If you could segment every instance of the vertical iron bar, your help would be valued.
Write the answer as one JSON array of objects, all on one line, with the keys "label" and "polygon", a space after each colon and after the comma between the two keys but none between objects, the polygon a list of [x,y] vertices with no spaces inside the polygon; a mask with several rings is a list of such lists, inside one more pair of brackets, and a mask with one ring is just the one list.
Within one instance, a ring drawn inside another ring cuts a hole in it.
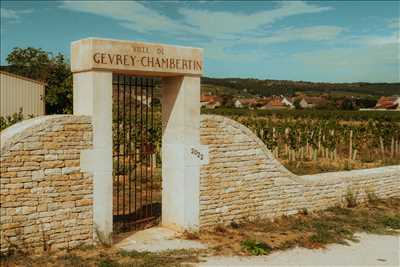
[{"label": "vertical iron bar", "polygon": [[122,198],[122,214],[125,215],[125,203],[126,198],[125,194],[126,180],[126,79],[127,75],[123,75],[123,122],[122,120],[123,126],[123,155],[122,159],[123,159],[123,179]]},{"label": "vertical iron bar", "polygon": [[119,82],[120,78],[118,73],[117,76],[117,147],[116,151],[117,155],[117,168],[116,173],[117,193],[117,202],[116,200],[117,208],[117,215],[119,215],[119,167],[120,169],[119,162],[119,157],[120,141],[119,136],[120,138],[119,127],[119,121],[120,105],[119,101],[120,101],[119,97],[120,90],[119,86],[120,86]]},{"label": "vertical iron bar", "polygon": [[149,216],[148,215],[148,172],[147,168],[148,154],[148,109],[148,92],[149,82],[149,78],[146,78],[145,81],[146,82],[145,89],[145,137],[146,145],[145,149],[146,149],[145,153],[144,157],[145,155],[145,217]]},{"label": "vertical iron bar", "polygon": [[139,155],[140,159],[140,217],[142,220],[143,216],[143,211],[142,213],[143,207],[142,193],[143,187],[143,180],[142,182],[143,174],[142,162],[143,152],[143,78],[140,78],[140,151]]},{"label": "vertical iron bar", "polygon": [[[155,141],[154,136],[153,136],[152,141],[152,152],[150,160],[150,175],[151,179],[150,192],[150,216],[154,215],[153,214],[153,160],[155,148],[155,144],[154,143]],[[155,81],[153,77],[151,85],[151,103],[150,101],[151,107],[151,125],[152,133],[155,134],[154,129],[154,110],[153,108],[154,102],[153,96],[154,98],[154,83]]]},{"label": "vertical iron bar", "polygon": [[134,212],[135,216],[135,219],[136,221],[138,216],[137,211],[137,146],[138,128],[137,111],[138,105],[137,107],[138,91],[138,79],[139,78],[135,77],[135,102],[134,100],[135,108],[135,128],[134,133],[135,131],[134,148],[134,160],[135,164],[134,175],[135,179],[134,186],[134,204],[135,208]]},{"label": "vertical iron bar", "polygon": [[131,214],[131,204],[132,200],[131,195],[131,182],[132,162],[132,78],[133,77],[129,76],[129,145],[128,149],[129,161],[129,167],[128,172],[129,172],[128,176],[129,188],[129,210],[128,214]]}]

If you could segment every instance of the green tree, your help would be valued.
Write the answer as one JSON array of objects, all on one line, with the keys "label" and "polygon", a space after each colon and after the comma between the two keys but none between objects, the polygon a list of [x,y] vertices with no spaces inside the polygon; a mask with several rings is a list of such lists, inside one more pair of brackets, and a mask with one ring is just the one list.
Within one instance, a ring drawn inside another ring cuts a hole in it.
[{"label": "green tree", "polygon": [[72,75],[69,65],[62,54],[54,55],[41,49],[31,47],[23,48],[15,47],[6,58],[8,64],[7,68],[10,72],[21,75],[26,77],[45,82],[45,97],[46,113],[49,114],[72,113]]},{"label": "green tree", "polygon": [[355,110],[355,106],[353,101],[351,99],[346,98],[344,99],[343,100],[341,104],[340,107],[342,110]]},{"label": "green tree", "polygon": [[294,105],[296,109],[302,109],[301,104],[300,106],[301,98],[296,98],[293,104]]},{"label": "green tree", "polygon": [[45,82],[47,79],[49,71],[49,67],[51,64],[51,60],[48,53],[41,49],[31,47],[23,48],[15,47],[6,58],[8,65],[7,69],[11,72],[16,74],[36,80],[43,81]]}]

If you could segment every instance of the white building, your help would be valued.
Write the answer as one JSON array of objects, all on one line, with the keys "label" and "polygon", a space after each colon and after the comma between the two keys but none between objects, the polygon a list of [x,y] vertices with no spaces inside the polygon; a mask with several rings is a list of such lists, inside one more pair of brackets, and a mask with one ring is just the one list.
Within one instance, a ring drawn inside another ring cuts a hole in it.
[{"label": "white building", "polygon": [[234,106],[237,108],[243,108],[244,106],[238,98],[234,103]]},{"label": "white building", "polygon": [[287,106],[292,109],[295,108],[294,104],[289,100],[285,97],[283,97],[282,101],[282,105],[283,103],[286,107]]},{"label": "white building", "polygon": [[10,116],[18,112],[22,109],[23,115],[26,116],[30,115],[37,116],[44,115],[45,111],[45,103],[44,99],[45,95],[45,83],[31,79],[18,75],[2,71],[0,71],[0,116]]}]

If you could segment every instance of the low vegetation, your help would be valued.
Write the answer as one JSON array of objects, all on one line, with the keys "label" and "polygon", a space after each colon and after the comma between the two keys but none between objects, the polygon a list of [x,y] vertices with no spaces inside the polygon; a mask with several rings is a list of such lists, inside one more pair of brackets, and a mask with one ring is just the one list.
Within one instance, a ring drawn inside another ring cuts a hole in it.
[{"label": "low vegetation", "polygon": [[199,262],[199,256],[202,251],[184,250],[174,250],[166,252],[155,253],[134,251],[130,252],[119,251],[112,248],[96,246],[83,246],[76,249],[53,252],[49,252],[41,255],[31,256],[33,255],[11,255],[1,258],[0,265],[5,267],[24,266],[52,266],[56,267],[63,266],[80,266],[85,267],[89,266],[108,267],[120,267],[124,266],[145,267],[152,267],[161,266],[166,267],[187,266],[191,263]]},{"label": "low vegetation", "polygon": [[241,242],[241,247],[252,255],[258,256],[261,255],[265,255],[272,251],[272,247],[265,243],[256,240],[246,239]]},{"label": "low vegetation", "polygon": [[203,242],[208,243],[212,248],[212,253],[219,255],[264,255],[278,250],[282,250],[298,246],[308,248],[323,248],[332,243],[348,244],[348,241],[357,241],[356,232],[363,232],[377,234],[400,234],[400,198],[395,198],[384,200],[379,200],[370,194],[369,203],[359,204],[355,202],[355,193],[349,191],[346,197],[347,203],[342,207],[333,207],[324,211],[312,212],[305,210],[296,215],[290,216],[283,216],[274,220],[260,219],[238,223],[233,223],[228,226],[222,226],[220,225],[209,231],[201,231],[198,235],[198,239]]},{"label": "low vegetation", "polygon": [[[23,114],[23,110],[21,108],[20,111],[9,116],[0,116],[0,131],[1,131],[8,127],[25,119]],[[28,118],[32,118],[34,116],[28,116]]]}]

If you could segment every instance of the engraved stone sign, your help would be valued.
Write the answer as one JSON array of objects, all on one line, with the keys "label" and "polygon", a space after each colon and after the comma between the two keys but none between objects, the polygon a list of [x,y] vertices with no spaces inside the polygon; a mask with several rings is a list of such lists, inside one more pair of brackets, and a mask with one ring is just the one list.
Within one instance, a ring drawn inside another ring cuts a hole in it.
[{"label": "engraved stone sign", "polygon": [[118,40],[89,38],[81,40],[72,43],[71,54],[71,68],[73,72],[79,72],[93,70],[110,70],[116,72],[132,72],[146,74],[151,73],[152,75],[169,76],[181,74],[201,75],[203,70],[202,49],[196,48],[177,46],[173,46],[132,41],[124,41]]}]

